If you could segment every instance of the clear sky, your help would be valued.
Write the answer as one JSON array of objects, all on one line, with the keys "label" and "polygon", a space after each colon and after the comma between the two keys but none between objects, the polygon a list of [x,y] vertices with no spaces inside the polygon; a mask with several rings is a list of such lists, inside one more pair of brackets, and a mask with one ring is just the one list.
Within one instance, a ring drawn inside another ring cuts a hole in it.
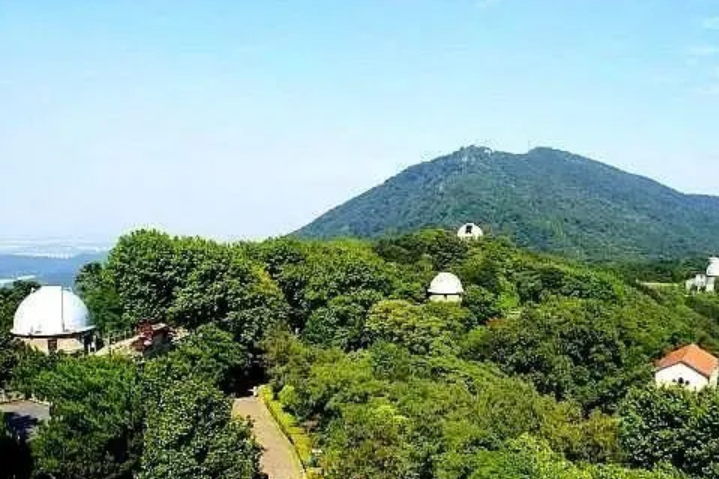
[{"label": "clear sky", "polygon": [[156,226],[177,234],[198,234],[226,238],[255,238],[286,233],[410,165],[473,143],[518,153],[539,145],[566,149],[654,178],[683,191],[719,194],[719,0],[235,0],[83,0],[0,0],[0,237],[56,236],[108,239],[137,226]]}]

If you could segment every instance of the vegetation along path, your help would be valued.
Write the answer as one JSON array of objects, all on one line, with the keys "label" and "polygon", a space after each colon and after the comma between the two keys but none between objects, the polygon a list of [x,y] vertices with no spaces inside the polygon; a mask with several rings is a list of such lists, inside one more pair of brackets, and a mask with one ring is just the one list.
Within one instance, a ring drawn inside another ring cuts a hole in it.
[{"label": "vegetation along path", "polygon": [[253,431],[258,442],[264,449],[261,461],[262,470],[272,479],[304,479],[303,469],[292,445],[288,439],[283,433],[260,398],[256,397],[246,397],[235,400],[233,406],[233,414],[251,418],[253,425]]}]

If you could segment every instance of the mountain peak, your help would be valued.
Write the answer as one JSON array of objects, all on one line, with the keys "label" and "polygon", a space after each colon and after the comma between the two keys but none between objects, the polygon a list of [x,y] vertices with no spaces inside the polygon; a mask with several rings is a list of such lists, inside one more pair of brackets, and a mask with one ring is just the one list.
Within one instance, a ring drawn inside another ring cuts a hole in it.
[{"label": "mountain peak", "polygon": [[299,231],[299,235],[311,237],[357,236],[374,237],[414,230],[428,226],[439,226],[453,229],[466,222],[475,222],[498,234],[510,235],[519,245],[572,256],[598,259],[683,256],[691,254],[708,254],[719,250],[719,198],[685,195],[649,179],[631,174],[580,155],[548,147],[536,147],[524,154],[498,152],[483,146],[469,145],[449,155],[410,168],[354,199],[330,211]]}]

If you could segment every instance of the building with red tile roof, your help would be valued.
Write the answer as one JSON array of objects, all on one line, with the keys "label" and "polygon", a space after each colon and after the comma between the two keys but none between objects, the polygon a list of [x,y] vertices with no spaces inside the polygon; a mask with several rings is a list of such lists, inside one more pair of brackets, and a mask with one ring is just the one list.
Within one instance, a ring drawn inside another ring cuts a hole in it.
[{"label": "building with red tile roof", "polygon": [[670,352],[656,363],[655,380],[658,386],[677,385],[694,390],[700,390],[709,386],[716,387],[719,374],[719,359],[695,344],[690,344]]}]

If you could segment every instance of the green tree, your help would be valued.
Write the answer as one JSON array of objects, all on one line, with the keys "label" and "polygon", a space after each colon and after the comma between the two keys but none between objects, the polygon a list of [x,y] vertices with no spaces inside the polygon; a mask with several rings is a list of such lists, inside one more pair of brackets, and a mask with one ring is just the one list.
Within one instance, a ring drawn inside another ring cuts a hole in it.
[{"label": "green tree", "polygon": [[339,296],[331,299],[326,306],[319,307],[310,315],[302,337],[311,343],[328,347],[335,346],[345,350],[350,350],[358,348],[364,344],[364,328],[369,309],[382,298],[382,295],[374,291],[363,290],[352,294]]},{"label": "green tree", "polygon": [[0,287],[0,331],[7,332],[11,330],[15,313],[21,302],[35,290],[39,288],[40,284],[33,282],[19,281],[14,283],[9,287]]},{"label": "green tree", "polygon": [[142,433],[141,397],[136,368],[134,364],[126,360],[115,358],[83,357],[62,359],[54,369],[41,372],[34,383],[34,392],[36,396],[51,403],[51,420],[40,427],[38,435],[32,442],[32,446],[37,472],[64,479],[121,478],[131,478],[139,457]]},{"label": "green tree", "polygon": [[327,446],[327,458],[329,465],[326,476],[330,479],[362,479],[366,478],[387,479],[418,477],[416,465],[412,459],[412,446],[404,437],[407,433],[408,421],[393,406],[382,401],[378,401],[365,406],[348,406],[343,409],[342,419],[330,425],[330,439]]},{"label": "green tree", "polygon": [[719,478],[719,427],[719,394],[714,388],[697,393],[680,388],[648,388],[634,390],[624,401],[620,410],[621,420],[621,442],[631,463],[644,467],[651,467],[662,462],[671,463],[679,469],[694,476],[712,479]]},{"label": "green tree", "polygon": [[141,470],[137,477],[141,479],[253,479],[259,468],[260,449],[253,441],[248,423],[230,418],[230,402],[216,388],[204,381],[191,378],[171,382],[161,391],[159,400],[150,404],[147,412]]},{"label": "green tree", "polygon": [[[464,325],[455,317],[453,321],[437,313],[441,307],[435,307],[434,312],[430,307],[420,306],[401,300],[387,300],[376,304],[371,311],[366,323],[366,335],[370,341],[387,341],[402,345],[415,354],[427,354],[449,343],[454,336]],[[458,306],[451,305],[442,305],[447,309],[454,308],[457,312],[461,311]]]},{"label": "green tree", "polygon": [[98,329],[104,333],[136,327],[137,321],[123,316],[123,308],[121,299],[110,279],[108,274],[101,263],[93,262],[82,267],[75,281],[76,289],[88,308]]},{"label": "green tree", "polygon": [[598,301],[573,300],[557,299],[539,307],[529,309],[519,316],[491,323],[488,332],[481,336],[483,356],[501,365],[505,371],[523,376],[532,381],[541,392],[552,394],[561,399],[571,398],[580,402],[587,410],[597,407],[612,409],[631,385],[642,384],[650,378],[649,359],[642,350],[648,345],[638,342],[647,340],[637,335],[644,335],[646,330],[635,329],[626,310]]},{"label": "green tree", "polygon": [[250,358],[247,349],[233,340],[232,335],[214,325],[203,325],[179,344],[177,348],[166,354],[146,362],[143,373],[143,382],[149,398],[157,398],[169,382],[182,380],[191,377],[207,381],[217,387],[227,391],[231,390],[236,382],[242,375],[249,365]]},{"label": "green tree", "polygon": [[509,441],[505,447],[498,451],[482,451],[473,460],[473,472],[468,478],[473,479],[492,479],[496,478],[509,479],[680,479],[685,476],[668,467],[659,468],[652,471],[630,469],[614,465],[610,466],[577,466],[553,451],[544,441],[526,435],[516,439]]}]

